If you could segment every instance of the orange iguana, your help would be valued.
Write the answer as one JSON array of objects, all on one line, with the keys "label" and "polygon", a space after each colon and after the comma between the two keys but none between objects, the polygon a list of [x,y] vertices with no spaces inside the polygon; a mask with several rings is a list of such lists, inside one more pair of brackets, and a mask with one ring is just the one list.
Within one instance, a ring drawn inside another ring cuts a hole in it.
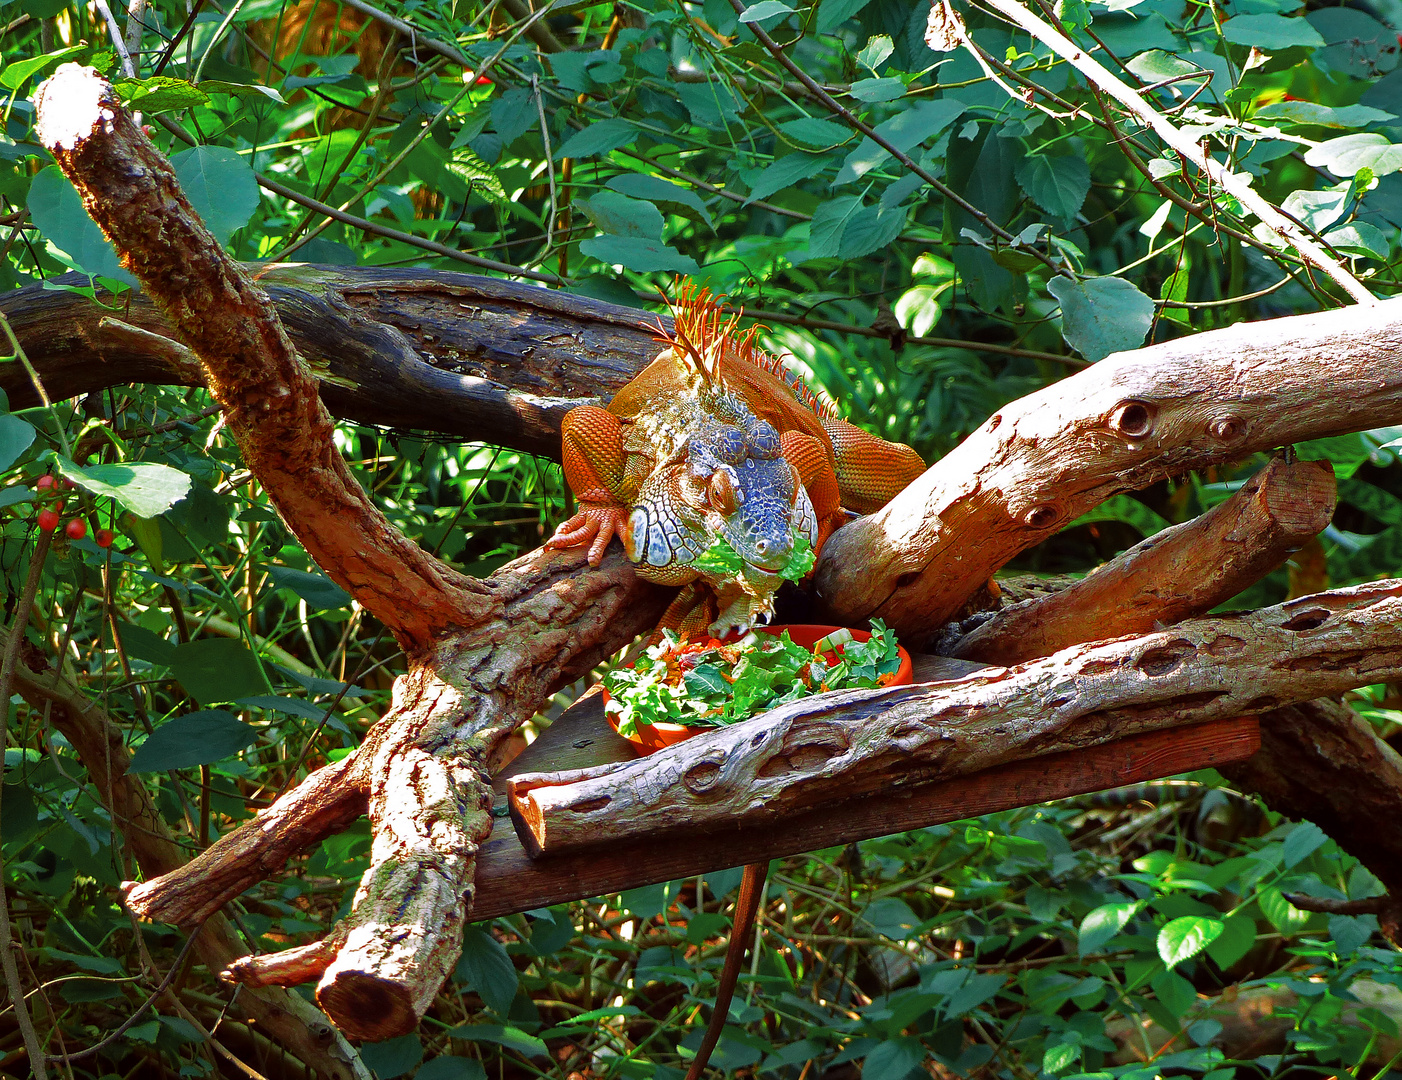
[{"label": "orange iguana", "polygon": [[581,507],[546,544],[554,549],[590,544],[589,561],[597,566],[610,539],[617,534],[642,578],[684,587],[661,624],[690,634],[705,627],[718,636],[772,616],[774,594],[784,578],[802,578],[829,535],[853,512],[868,513],[878,509],[924,470],[924,463],[911,448],[883,440],[835,417],[802,383],[789,381],[779,358],[761,351],[754,343],[757,327],[739,333],[737,316],[726,317],[708,290],[685,283],[672,307],[675,330],[658,338],[666,346],[653,363],[622,388],[605,409],[585,404],[568,412],[563,423],[563,469]]}]

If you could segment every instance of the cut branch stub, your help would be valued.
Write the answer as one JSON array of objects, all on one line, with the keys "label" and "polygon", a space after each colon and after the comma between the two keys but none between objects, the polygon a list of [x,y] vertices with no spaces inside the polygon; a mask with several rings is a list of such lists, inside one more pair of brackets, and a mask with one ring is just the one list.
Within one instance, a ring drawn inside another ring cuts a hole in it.
[{"label": "cut branch stub", "polygon": [[1143,633],[1211,610],[1264,577],[1329,524],[1337,498],[1332,466],[1327,462],[1288,462],[1277,457],[1227,500],[1195,520],[1164,529],[1063,590],[1007,607],[959,641],[952,655],[991,664],[1011,664],[1044,656],[1080,642]]},{"label": "cut branch stub", "polygon": [[317,382],[292,346],[267,295],[222,250],[185,199],[172,170],[121,105],[111,86],[92,69],[65,63],[36,92],[36,132],[80,194],[86,208],[204,366],[209,385],[249,466],[309,553],[332,578],[392,630],[408,651],[428,645],[435,631],[477,622],[491,604],[480,583],[448,568],[398,532],[368,499],[331,440],[333,421],[319,400]]},{"label": "cut branch stub", "polygon": [[1230,718],[1402,675],[1402,581],[1393,580],[1315,595],[1249,614],[1188,621],[1162,633],[1069,649],[1030,664],[977,672],[958,680],[889,690],[840,692],[794,703],[747,722],[700,735],[641,760],[578,774],[518,775],[509,785],[513,810],[539,852],[566,851],[626,837],[659,836],[671,831],[715,830],[772,819],[811,806],[907,784],[961,775],[1020,757],[1092,745],[1125,735],[1197,721]]},{"label": "cut branch stub", "polygon": [[[880,617],[896,629],[908,647],[919,647],[1002,565],[1109,497],[1169,477],[1289,443],[1402,422],[1402,299],[1372,306],[1244,324],[1114,356],[1002,409],[883,509],[838,529],[823,550],[815,577],[817,593],[836,621],[854,625],[866,617]],[[1328,372],[1329,394],[1320,393],[1321,372]]]}]

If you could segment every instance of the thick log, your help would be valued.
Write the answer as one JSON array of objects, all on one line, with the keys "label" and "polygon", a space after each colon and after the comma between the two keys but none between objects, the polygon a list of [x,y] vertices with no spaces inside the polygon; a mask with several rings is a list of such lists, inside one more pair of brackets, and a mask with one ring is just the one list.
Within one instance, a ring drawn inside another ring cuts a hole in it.
[{"label": "thick log", "polygon": [[914,648],[941,626],[994,571],[1113,494],[1288,443],[1402,422],[1402,299],[1370,306],[1238,325],[1107,358],[1077,374],[1003,408],[879,512],[851,523],[834,535],[821,554],[815,588],[840,623],[880,616]]},{"label": "thick log", "polygon": [[[664,843],[650,837],[624,839],[605,847],[532,859],[516,831],[500,826],[483,846],[479,860],[474,918],[483,919],[790,855],[1152,779],[1196,769],[1221,766],[1250,756],[1260,744],[1256,719],[1242,718],[1148,733],[1073,752],[1041,756],[948,781],[913,786],[823,806],[772,822],[691,836],[668,836]],[[580,704],[606,732],[600,699],[591,698]]]},{"label": "thick log", "polygon": [[1278,457],[1250,479],[1231,498],[1192,521],[1170,527],[1136,545],[1064,590],[1006,607],[957,643],[954,656],[1004,666],[1045,656],[1073,644],[1147,632],[1209,611],[1269,574],[1330,523],[1336,502],[1336,486],[1329,462],[1288,462]]},{"label": "thick log", "polygon": [[348,1035],[379,1040],[411,1030],[458,959],[462,927],[472,906],[476,853],[491,831],[493,795],[483,767],[498,745],[553,691],[582,675],[657,623],[673,592],[641,581],[615,548],[596,571],[588,569],[584,551],[535,552],[498,570],[488,582],[500,614],[477,627],[441,637],[437,647],[396,681],[394,705],[351,756],[318,772],[178,870],[126,889],[126,903],[141,917],[184,925],[195,924],[281,865],[287,856],[335,831],[338,815],[367,806],[374,837],[371,860],[348,919],[320,942],[287,959],[250,957],[230,965],[229,977],[251,985],[290,984],[320,977],[317,1002]]},{"label": "thick log", "polygon": [[537,851],[569,851],[623,838],[711,830],[769,821],[818,804],[978,771],[1019,757],[1091,746],[1118,737],[1192,722],[1259,713],[1286,704],[1402,676],[1402,581],[1391,580],[1310,596],[1248,614],[1193,620],[1159,633],[1069,649],[1034,663],[979,672],[951,682],[875,691],[848,691],[799,701],[743,723],[701,735],[633,763],[566,774],[517,776],[511,783],[511,805]]},{"label": "thick log", "polygon": [[[268,293],[294,346],[321,381],[321,397],[332,415],[358,423],[432,431],[466,440],[484,440],[559,459],[559,425],[564,413],[577,404],[607,400],[656,355],[657,315],[568,294],[476,275],[424,269],[246,264],[245,268]],[[0,306],[54,401],[133,382],[200,386],[204,374],[172,340],[177,331],[144,290],[133,290],[119,316],[82,296],[32,285],[0,296]],[[0,365],[0,385],[15,410],[40,404],[37,394],[20,365]],[[88,279],[70,274],[74,284]]]},{"label": "thick log", "polygon": [[35,91],[36,134],[77,189],[91,215],[203,365],[209,386],[247,463],[305,549],[332,578],[393,632],[407,652],[426,647],[437,631],[478,621],[490,604],[481,583],[446,566],[394,528],[361,488],[332,441],[333,421],[319,399],[317,383],[286,334],[268,297],[214,240],[187,201],[170,166],[120,104],[113,88],[92,69],[65,63]]}]

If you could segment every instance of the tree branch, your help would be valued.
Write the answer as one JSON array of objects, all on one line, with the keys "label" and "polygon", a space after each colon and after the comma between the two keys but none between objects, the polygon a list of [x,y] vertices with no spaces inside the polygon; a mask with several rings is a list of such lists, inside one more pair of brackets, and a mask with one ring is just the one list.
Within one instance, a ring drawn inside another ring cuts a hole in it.
[{"label": "tree branch", "polygon": [[1189,621],[1161,633],[1069,649],[1036,663],[975,673],[955,681],[895,689],[836,693],[796,702],[741,724],[706,733],[634,762],[569,774],[522,775],[510,781],[512,807],[541,852],[566,851],[608,841],[769,821],[817,804],[968,773],[1021,757],[1094,745],[1121,736],[1194,722],[1260,713],[1280,705],[1402,676],[1402,580],[1392,580],[1310,596],[1248,614]]},{"label": "tree branch", "polygon": [[1080,642],[1144,633],[1206,612],[1263,578],[1330,523],[1337,498],[1332,467],[1328,462],[1293,462],[1277,458],[1256,474],[1229,499],[1193,521],[1169,527],[1124,552],[1068,588],[1005,608],[960,640],[951,655],[1001,666],[1039,658]]},{"label": "tree branch", "polygon": [[[917,647],[957,611],[1000,566],[1114,494],[1288,443],[1402,422],[1402,300],[1369,306],[1239,325],[1117,355],[1003,408],[880,511],[839,529],[824,548],[815,577],[816,591],[836,621],[849,624],[876,615],[895,628],[908,647]],[[1329,394],[1320,393],[1326,371]]]},{"label": "tree branch", "polygon": [[327,573],[395,633],[406,651],[428,647],[435,631],[480,620],[490,603],[479,583],[448,568],[395,530],[360,488],[331,439],[333,421],[318,397],[317,383],[288,338],[267,295],[223,252],[185,199],[172,170],[121,105],[111,86],[91,69],[65,63],[36,91],[36,132],[78,190],[88,210],[203,364],[210,387],[248,464],[309,553]]}]

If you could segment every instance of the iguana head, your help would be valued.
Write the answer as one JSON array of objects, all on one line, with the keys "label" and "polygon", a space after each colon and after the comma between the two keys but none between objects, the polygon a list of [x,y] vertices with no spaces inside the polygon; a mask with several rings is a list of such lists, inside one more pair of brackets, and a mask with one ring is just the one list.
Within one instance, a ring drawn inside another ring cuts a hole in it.
[{"label": "iguana head", "polygon": [[[817,541],[817,520],[810,501],[792,466],[782,455],[779,435],[770,423],[750,416],[735,422],[706,421],[689,438],[682,457],[670,467],[657,470],[639,490],[625,539],[626,549],[645,577],[663,581],[691,580],[698,572],[726,599],[726,610],[713,631],[748,626],[773,613],[773,598],[784,578],[781,574],[794,560],[796,539],[802,535],[810,547]],[[709,554],[721,539],[733,554],[719,558]]]}]

